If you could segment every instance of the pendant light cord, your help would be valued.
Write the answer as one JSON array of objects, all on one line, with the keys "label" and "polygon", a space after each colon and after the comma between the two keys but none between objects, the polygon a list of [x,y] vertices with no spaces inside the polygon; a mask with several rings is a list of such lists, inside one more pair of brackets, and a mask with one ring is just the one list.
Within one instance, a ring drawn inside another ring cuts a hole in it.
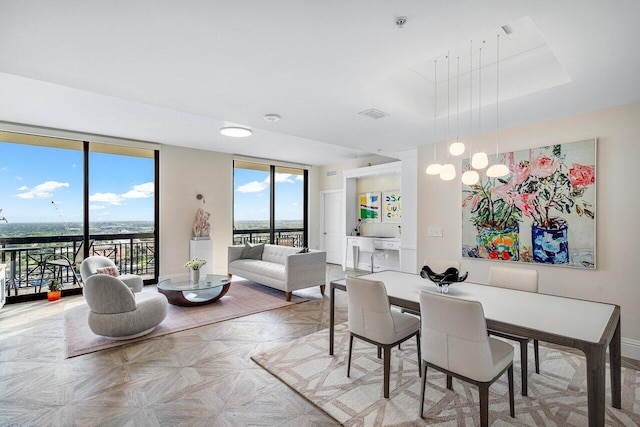
[{"label": "pendant light cord", "polygon": [[[482,132],[481,127],[482,121],[481,123],[482,96],[482,76],[481,78],[482,72],[482,47],[480,47],[479,52],[479,106],[478,119],[479,133],[481,133]],[[480,141],[478,137],[478,151],[480,151]],[[485,43],[484,39],[483,41],[483,45]]]},{"label": "pendant light cord", "polygon": [[434,60],[434,139],[433,143],[434,147],[434,162],[437,162],[437,123],[436,125],[437,119],[437,60]]},{"label": "pendant light cord", "polygon": [[456,142],[460,141],[459,140],[459,113],[460,115],[459,102],[460,99],[459,94],[459,88],[460,66],[460,59],[458,55],[457,60],[457,81],[456,85],[457,85],[456,89],[457,93],[456,108],[457,106],[456,119],[457,123],[456,124]]},{"label": "pendant light cord", "polygon": [[[448,51],[447,56],[447,143],[449,148],[450,142],[450,51]],[[447,161],[449,158],[449,149],[447,149]]]}]

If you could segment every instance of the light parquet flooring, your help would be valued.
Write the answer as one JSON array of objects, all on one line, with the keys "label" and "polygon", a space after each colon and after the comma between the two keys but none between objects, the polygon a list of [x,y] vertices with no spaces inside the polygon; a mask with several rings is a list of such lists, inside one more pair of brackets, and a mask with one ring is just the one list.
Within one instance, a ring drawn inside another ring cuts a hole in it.
[{"label": "light parquet flooring", "polygon": [[[329,327],[329,297],[320,295],[318,287],[296,293],[310,299],[308,302],[180,332],[65,360],[64,326],[64,304],[81,300],[83,296],[67,297],[53,303],[41,301],[9,305],[0,310],[0,425],[5,426],[274,426],[335,426],[336,422],[249,359],[251,355]],[[346,292],[336,292],[336,322],[346,322]],[[344,276],[339,266],[328,265],[328,281]]]}]

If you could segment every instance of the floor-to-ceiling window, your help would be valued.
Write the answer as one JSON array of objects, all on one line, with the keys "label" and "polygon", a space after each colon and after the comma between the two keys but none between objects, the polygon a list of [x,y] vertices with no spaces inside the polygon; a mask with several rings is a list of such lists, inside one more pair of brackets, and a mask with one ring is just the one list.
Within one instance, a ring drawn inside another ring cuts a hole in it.
[{"label": "floor-to-ceiling window", "polygon": [[[103,255],[112,259],[121,271],[139,274],[150,283],[158,277],[155,267],[157,240],[157,151],[153,150],[0,131],[0,261],[9,265],[6,293],[10,301],[45,293],[53,280],[63,283],[63,292],[81,288],[77,265],[85,255]],[[67,259],[69,264],[56,262]]]},{"label": "floor-to-ceiling window", "polygon": [[300,168],[277,166],[266,163],[260,163],[235,160],[234,165],[234,244],[266,242],[283,245],[301,247],[307,245],[307,171]]}]

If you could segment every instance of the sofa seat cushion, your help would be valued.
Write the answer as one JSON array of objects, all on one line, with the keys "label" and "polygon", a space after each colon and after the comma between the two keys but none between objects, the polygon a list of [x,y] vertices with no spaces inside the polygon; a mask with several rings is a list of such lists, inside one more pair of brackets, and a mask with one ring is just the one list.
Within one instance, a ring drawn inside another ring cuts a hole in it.
[{"label": "sofa seat cushion", "polygon": [[281,281],[285,281],[285,266],[282,264],[259,260],[241,259],[232,262],[229,266],[235,269],[245,271]]}]

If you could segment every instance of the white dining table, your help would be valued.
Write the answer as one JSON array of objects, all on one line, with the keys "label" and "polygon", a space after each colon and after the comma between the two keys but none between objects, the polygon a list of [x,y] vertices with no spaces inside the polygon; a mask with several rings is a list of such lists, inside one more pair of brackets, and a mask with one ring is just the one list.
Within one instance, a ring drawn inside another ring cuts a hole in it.
[{"label": "white dining table", "polygon": [[[606,352],[608,346],[610,359],[612,407],[621,408],[621,356],[620,307],[616,305],[537,293],[533,293],[466,282],[451,284],[448,294],[452,296],[479,301],[483,307],[488,329],[579,349],[586,355],[587,367],[588,411],[589,426],[603,426],[605,418],[605,392]],[[439,291],[435,284],[414,274],[394,271],[384,271],[358,277],[384,282],[390,304],[416,312],[420,312],[419,299],[420,290]],[[330,282],[330,333],[329,354],[333,355],[334,345],[335,301],[335,289],[346,291],[345,279]]]}]

